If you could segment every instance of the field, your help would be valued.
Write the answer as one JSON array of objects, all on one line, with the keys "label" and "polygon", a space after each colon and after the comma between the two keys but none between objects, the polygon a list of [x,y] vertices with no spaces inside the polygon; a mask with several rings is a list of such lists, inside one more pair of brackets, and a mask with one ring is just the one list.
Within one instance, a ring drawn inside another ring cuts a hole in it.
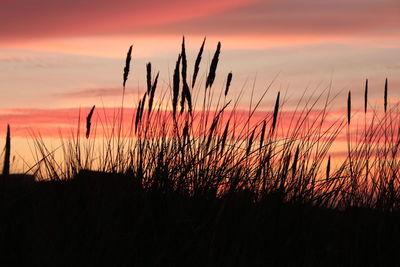
[{"label": "field", "polygon": [[[3,264],[20,262],[25,265],[91,266],[98,265],[124,266],[129,265],[249,266],[256,265],[287,266],[354,266],[361,265],[386,266],[396,259],[397,241],[400,237],[399,224],[399,158],[400,132],[398,105],[389,105],[387,79],[382,89],[383,103],[380,108],[372,108],[368,99],[368,79],[366,83],[362,110],[355,111],[350,90],[347,96],[347,108],[340,117],[331,116],[332,102],[336,97],[329,88],[303,96],[293,110],[284,111],[285,97],[279,91],[269,111],[260,110],[262,101],[268,93],[273,81],[258,99],[253,98],[253,92],[244,88],[236,99],[231,100],[229,94],[235,80],[232,72],[227,74],[222,92],[213,87],[216,76],[221,48],[218,44],[204,80],[199,78],[205,39],[200,49],[190,76],[184,41],[167,91],[157,91],[159,75],[152,72],[151,62],[147,66],[147,88],[137,105],[129,127],[124,124],[127,109],[124,96],[130,72],[132,47],[128,50],[123,76],[121,107],[116,108],[116,115],[111,121],[104,118],[94,125],[94,118],[102,116],[95,105],[88,111],[82,131],[79,123],[76,132],[70,138],[61,138],[62,146],[58,149],[64,158],[60,162],[39,136],[35,136],[35,155],[38,162],[21,175],[10,174],[10,161],[12,132],[9,128],[6,140],[0,196],[0,241]],[[331,156],[332,147],[338,139],[345,139],[347,150],[339,156]],[[252,95],[250,107],[246,110],[239,109],[240,98],[244,93]],[[102,136],[102,143],[98,144],[98,131]]]}]

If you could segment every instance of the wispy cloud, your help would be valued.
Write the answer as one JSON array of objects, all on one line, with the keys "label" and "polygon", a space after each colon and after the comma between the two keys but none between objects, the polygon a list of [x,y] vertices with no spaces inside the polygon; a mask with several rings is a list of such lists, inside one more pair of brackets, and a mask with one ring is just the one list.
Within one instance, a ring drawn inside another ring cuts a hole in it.
[{"label": "wispy cloud", "polygon": [[[64,97],[81,99],[82,98],[104,97],[110,97],[108,96],[117,97],[121,97],[122,92],[121,88],[86,88],[88,89],[83,89],[66,92],[59,93],[53,94],[53,96],[58,97]],[[125,95],[136,95],[138,94],[131,90],[126,89],[128,90],[125,90]]]},{"label": "wispy cloud", "polygon": [[[29,137],[32,131],[39,133],[43,137],[59,137],[60,132],[65,133],[76,132],[78,126],[80,121],[82,127],[84,128],[85,119],[91,107],[84,107],[80,108],[60,109],[32,109],[28,108],[10,109],[0,109],[0,125],[6,125],[10,123],[14,137]],[[95,111],[102,118],[112,119],[119,112],[119,108],[99,108]],[[125,123],[129,124],[133,113],[135,109],[126,109]],[[0,129],[0,134],[4,134],[4,129]],[[97,120],[97,114],[94,119]]]},{"label": "wispy cloud", "polygon": [[74,36],[108,33],[128,32],[146,26],[176,22],[196,17],[201,17],[220,13],[226,10],[246,4],[254,0],[203,0],[200,5],[197,0],[188,0],[184,1],[176,0],[150,0],[146,1],[132,0],[82,0],[78,1],[62,0],[38,0],[34,1],[28,0],[3,0],[1,4],[0,29],[0,42],[13,41],[20,39],[51,37]]},{"label": "wispy cloud", "polygon": [[194,18],[184,23],[176,23],[155,27],[142,28],[142,32],[167,33],[189,32],[193,34],[238,35],[332,35],[348,35],[360,37],[366,35],[381,35],[392,36],[400,33],[400,2],[396,0],[302,0],[271,0],[256,2],[248,6],[225,12],[216,16],[210,16],[206,18]]},{"label": "wispy cloud", "polygon": [[[83,107],[81,108],[59,109],[32,109],[28,108],[10,109],[0,109],[0,125],[5,125],[10,124],[14,130],[14,135],[25,137],[29,136],[29,131],[33,130],[36,132],[40,132],[43,137],[57,137],[59,133],[58,129],[71,130],[76,131],[79,120],[84,128],[84,119],[88,113],[91,107]],[[99,121],[104,128],[113,127],[112,123],[118,116],[119,108],[107,108],[97,107],[92,121]],[[290,123],[292,118],[296,121],[300,115],[291,111],[283,111],[280,115],[281,121],[280,126],[284,130],[295,126]],[[270,121],[272,114],[272,110],[255,111],[249,123],[253,125],[266,119]],[[124,113],[124,124],[129,127],[136,112],[136,108],[125,108]],[[249,111],[244,109],[235,111],[237,123],[245,123],[248,119]],[[327,119],[327,123],[335,123],[337,117],[344,116],[344,112],[331,110],[330,113],[332,117]],[[315,110],[307,114],[308,120],[315,120],[319,118],[321,114],[321,110]],[[226,117],[230,117],[230,110],[226,110]],[[5,129],[0,128],[0,134],[4,134]],[[160,113],[161,116],[168,116],[168,114]],[[196,113],[197,118],[201,113]],[[212,114],[207,115],[212,116]]]}]

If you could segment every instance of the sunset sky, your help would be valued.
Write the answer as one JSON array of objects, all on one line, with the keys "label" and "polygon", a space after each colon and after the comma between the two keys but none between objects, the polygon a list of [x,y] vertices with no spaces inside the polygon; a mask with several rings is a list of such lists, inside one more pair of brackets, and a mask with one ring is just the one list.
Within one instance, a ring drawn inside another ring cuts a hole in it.
[{"label": "sunset sky", "polygon": [[74,123],[79,107],[89,107],[93,105],[112,107],[120,105],[123,64],[128,47],[133,44],[132,72],[127,85],[127,102],[134,108],[137,102],[137,92],[144,93],[145,79],[145,64],[151,61],[155,70],[160,71],[161,87],[166,89],[171,78],[183,34],[186,38],[189,66],[192,67],[203,38],[207,37],[204,58],[200,71],[204,76],[219,40],[223,45],[214,88],[221,89],[228,72],[232,71],[234,76],[231,94],[232,98],[237,95],[242,87],[248,88],[243,100],[244,105],[249,101],[250,92],[254,83],[255,97],[260,96],[268,84],[278,75],[267,97],[263,102],[262,109],[270,109],[278,90],[285,91],[288,99],[295,102],[306,88],[322,90],[332,82],[332,92],[338,93],[335,108],[339,110],[344,107],[347,91],[351,89],[356,100],[359,96],[361,104],[365,78],[369,78],[371,105],[380,102],[385,78],[389,78],[389,95],[391,103],[395,103],[400,96],[400,0],[205,0],[201,1],[155,0],[140,1],[136,0],[2,0],[0,12],[0,133],[4,133],[8,122],[16,129],[17,135],[24,136],[29,127],[55,133],[57,124],[68,125],[69,114],[74,114],[69,122]]}]

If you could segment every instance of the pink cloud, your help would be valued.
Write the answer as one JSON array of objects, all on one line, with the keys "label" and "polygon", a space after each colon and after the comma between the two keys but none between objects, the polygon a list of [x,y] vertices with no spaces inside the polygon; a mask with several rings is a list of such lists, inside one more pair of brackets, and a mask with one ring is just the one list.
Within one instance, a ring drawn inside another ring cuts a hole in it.
[{"label": "pink cloud", "polygon": [[246,4],[255,0],[206,0],[202,1],[188,0],[184,1],[176,0],[165,1],[161,0],[150,0],[146,1],[132,0],[82,0],[78,1],[60,0],[3,0],[1,4],[0,29],[0,42],[31,38],[75,36],[91,34],[116,33],[127,32],[146,26],[177,22],[187,19],[217,14],[226,10]]},{"label": "pink cloud", "polygon": [[350,1],[346,0],[270,0],[253,3],[244,7],[225,12],[217,16],[210,16],[206,18],[193,18],[184,23],[176,23],[154,27],[146,27],[138,30],[142,33],[148,32],[155,33],[176,33],[189,32],[193,34],[222,35],[267,35],[271,36],[282,35],[349,35],[353,36],[376,35],[384,35],[392,37],[400,31],[400,2],[396,0],[354,0]]},{"label": "pink cloud", "polygon": [[[85,129],[86,121],[86,117],[91,107],[82,107],[84,108],[54,109],[31,109],[25,108],[13,109],[0,109],[0,125],[5,126],[0,129],[0,134],[5,134],[6,125],[9,124],[11,127],[13,137],[30,137],[31,132],[39,133],[43,137],[59,137],[59,133],[68,134],[72,131],[75,133],[79,124],[81,129]],[[112,127],[113,118],[118,116],[119,108],[101,108],[97,107],[93,116],[93,122],[97,121],[99,124],[99,129],[102,128],[101,124],[103,124],[107,127]],[[124,109],[125,119],[124,123],[128,126],[131,122],[135,109]]]},{"label": "pink cloud", "polygon": [[[122,88],[86,88],[88,89],[84,89],[66,92],[62,93],[57,93],[53,95],[56,97],[64,97],[78,99],[84,98],[103,97],[107,97],[112,96],[121,97],[122,92]],[[133,91],[128,89],[125,91],[125,95],[136,95],[138,94]]]},{"label": "pink cloud", "polygon": [[[85,107],[80,109],[76,108],[64,109],[0,109],[0,137],[5,136],[6,126],[9,123],[11,127],[12,137],[31,138],[33,133],[40,134],[41,137],[59,139],[62,132],[63,137],[67,138],[77,131],[78,125],[80,125],[82,138],[84,137],[86,124],[86,117],[91,107]],[[278,125],[276,131],[278,138],[294,138],[300,140],[314,142],[331,142],[330,138],[339,127],[343,127],[334,140],[334,143],[330,151],[332,156],[339,157],[344,156],[336,153],[346,151],[347,137],[346,124],[339,124],[346,121],[345,114],[345,110],[334,110],[328,111],[328,115],[321,127],[320,122],[321,110],[314,110],[309,113],[301,115],[292,111],[284,111],[280,112]],[[92,119],[93,126],[92,133],[96,133],[96,137],[103,137],[110,133],[114,123],[118,121],[120,108],[107,108],[97,107]],[[247,134],[247,127],[244,127],[249,114],[247,110],[236,110],[235,115],[231,121],[231,129],[236,128],[236,138],[244,138]],[[258,139],[261,128],[261,123],[265,118],[267,121],[267,132],[271,126],[272,111],[256,111],[251,119],[249,129],[251,133],[254,126],[258,124],[255,139]],[[136,112],[136,108],[125,108],[123,125],[126,132],[132,128]],[[362,133],[363,125],[354,124],[350,133],[353,147],[363,139]],[[231,114],[229,110],[227,110],[222,120],[222,124],[214,134],[221,135],[227,121]],[[172,121],[170,119],[171,113],[169,111],[160,114],[166,124],[167,128]],[[375,145],[382,142],[383,138],[370,140],[369,143]],[[375,124],[377,128],[376,136],[381,136],[385,134],[379,127],[379,125]],[[194,129],[199,129],[196,125],[199,120],[200,112],[195,113],[195,124]],[[214,112],[209,113],[209,128],[211,124]],[[396,129],[394,132],[387,133],[389,137],[394,136],[398,133]],[[300,124],[295,124],[302,119],[306,118],[307,122]],[[147,110],[144,110],[144,117],[147,118]],[[309,139],[309,134],[315,135]],[[356,130],[357,126],[359,129],[358,133]],[[153,113],[157,113],[156,108]]]},{"label": "pink cloud", "polygon": [[[13,130],[13,136],[25,137],[29,136],[30,131],[40,132],[42,136],[51,137],[58,137],[59,131],[65,132],[76,131],[80,117],[81,127],[85,127],[85,119],[91,107],[82,107],[84,108],[54,109],[30,109],[26,108],[12,109],[0,109],[0,125],[4,125],[0,130],[0,135],[5,133],[6,125],[10,124]],[[113,122],[117,120],[120,108],[105,108],[97,106],[93,117],[93,121],[98,123],[98,129],[103,128],[111,128]],[[280,135],[284,135],[286,130],[291,126],[291,132],[295,130],[295,122],[301,118],[298,114],[291,111],[281,111],[279,120],[278,129]],[[266,119],[269,126],[271,123],[272,111],[258,111],[253,114],[249,124],[253,126]],[[127,129],[132,125],[133,118],[136,113],[136,108],[124,108],[124,124]],[[234,118],[231,120],[236,120],[237,125],[242,125],[247,122],[248,118],[249,112],[245,110],[236,110]],[[307,117],[309,121],[318,121],[321,113],[317,110],[307,113]],[[229,110],[226,110],[223,121],[226,122],[231,114]],[[335,123],[335,120],[328,119],[324,125],[329,125]],[[209,123],[211,124],[214,112],[209,112]],[[195,112],[195,121],[197,121],[202,112]],[[344,112],[338,111],[333,111],[330,113],[340,114]],[[168,112],[160,116],[169,116],[172,115]],[[153,109],[153,113],[157,112],[157,109]],[[294,122],[290,125],[292,117]],[[148,114],[146,109],[143,114]],[[166,117],[165,121],[170,120]]]},{"label": "pink cloud", "polygon": [[378,35],[392,36],[399,34],[400,22],[400,2],[395,0],[354,0],[350,1],[342,0],[270,0],[266,1],[254,0],[205,0],[200,3],[194,0],[172,0],[168,1],[158,0],[141,1],[137,0],[83,0],[79,1],[57,0],[3,0],[2,5],[2,15],[0,19],[0,43],[16,42],[25,39],[72,37],[89,35],[114,34],[128,34],[153,35],[158,34],[219,35],[265,35],[269,36],[284,35],[343,35],[360,36],[373,34]]}]

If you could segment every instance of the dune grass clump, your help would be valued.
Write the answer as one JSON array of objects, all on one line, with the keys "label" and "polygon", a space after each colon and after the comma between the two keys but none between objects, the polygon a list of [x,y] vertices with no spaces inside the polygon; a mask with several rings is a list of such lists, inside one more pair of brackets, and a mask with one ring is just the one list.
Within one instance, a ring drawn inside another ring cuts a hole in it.
[{"label": "dune grass clump", "polygon": [[[212,88],[217,75],[221,46],[219,42],[213,56],[205,82],[205,87],[196,86],[206,39],[202,43],[195,61],[191,82],[189,78],[185,41],[183,37],[180,53],[175,64],[172,81],[167,90],[158,89],[159,71],[154,78],[150,61],[146,66],[146,80],[147,88],[138,102],[128,130],[123,128],[122,118],[114,118],[120,124],[107,126],[102,122],[104,140],[102,144],[96,143],[96,137],[90,138],[92,126],[92,116],[98,116],[93,107],[88,113],[86,121],[86,142],[81,142],[79,128],[73,138],[62,140],[63,162],[58,162],[42,141],[35,141],[39,157],[35,172],[40,179],[71,179],[83,169],[92,169],[104,172],[129,174],[133,180],[137,180],[144,190],[158,190],[165,193],[175,193],[187,196],[205,195],[219,197],[239,192],[248,192],[256,202],[267,198],[292,203],[309,203],[320,207],[341,208],[357,206],[388,210],[396,209],[399,205],[398,196],[398,162],[397,158],[400,136],[396,107],[389,108],[387,96],[388,92],[388,81],[384,86],[384,115],[368,110],[368,79],[366,80],[364,96],[364,129],[359,129],[357,124],[352,122],[358,110],[352,107],[351,90],[347,94],[347,121],[344,113],[342,119],[327,120],[334,98],[330,96],[330,88],[312,94],[308,100],[304,93],[294,110],[284,110],[285,98],[278,92],[274,106],[266,107],[267,111],[259,110],[262,101],[273,85],[269,84],[261,96],[247,112],[238,108],[243,89],[235,99],[230,99],[230,89],[234,84],[232,72],[226,74],[225,85],[221,92]],[[347,155],[343,158],[331,157],[331,148],[347,128]],[[128,81],[133,46],[128,49],[123,75],[123,89]],[[124,109],[122,105],[120,117]],[[317,107],[322,102],[322,108]]]}]

